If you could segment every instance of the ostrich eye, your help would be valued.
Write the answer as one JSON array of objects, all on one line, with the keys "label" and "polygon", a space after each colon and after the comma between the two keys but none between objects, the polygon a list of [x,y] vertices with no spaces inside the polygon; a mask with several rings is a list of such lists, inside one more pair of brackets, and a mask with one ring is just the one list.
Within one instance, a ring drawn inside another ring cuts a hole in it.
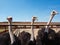
[{"label": "ostrich eye", "polygon": [[54,10],[53,13],[55,13]]}]

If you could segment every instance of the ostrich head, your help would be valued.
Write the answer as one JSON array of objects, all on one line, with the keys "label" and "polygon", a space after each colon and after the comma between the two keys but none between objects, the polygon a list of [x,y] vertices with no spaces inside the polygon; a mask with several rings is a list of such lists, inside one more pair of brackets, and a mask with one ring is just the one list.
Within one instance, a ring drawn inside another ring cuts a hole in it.
[{"label": "ostrich head", "polygon": [[33,16],[32,19],[33,23],[36,19],[37,21],[37,17]]},{"label": "ostrich head", "polygon": [[55,15],[59,13],[58,12],[54,10],[51,12],[51,15]]},{"label": "ostrich head", "polygon": [[10,16],[6,19],[10,22],[12,21],[12,17]]}]

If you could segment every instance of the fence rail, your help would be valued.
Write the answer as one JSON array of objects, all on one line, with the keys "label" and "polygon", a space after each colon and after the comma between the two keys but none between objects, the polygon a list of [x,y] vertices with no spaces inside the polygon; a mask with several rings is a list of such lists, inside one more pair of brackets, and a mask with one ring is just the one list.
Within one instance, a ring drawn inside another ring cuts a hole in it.
[{"label": "fence rail", "polygon": [[[11,26],[13,26],[14,28],[12,29],[30,29],[32,25],[12,25]],[[50,26],[50,28],[60,28],[60,25],[33,25],[33,26],[36,28],[34,29],[39,28],[47,26]],[[4,27],[5,27],[4,31],[0,32],[0,34],[4,33],[8,31],[7,29],[10,25],[4,25],[0,25],[0,26]],[[1,30],[1,27],[0,28]],[[7,28],[6,29],[6,27],[7,27]]]}]

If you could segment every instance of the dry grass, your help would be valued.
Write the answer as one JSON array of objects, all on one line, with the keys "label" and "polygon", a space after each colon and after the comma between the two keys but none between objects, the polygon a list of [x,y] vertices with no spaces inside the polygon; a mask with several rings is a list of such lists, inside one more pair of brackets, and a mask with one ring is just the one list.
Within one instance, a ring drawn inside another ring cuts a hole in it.
[{"label": "dry grass", "polygon": [[1,29],[0,28],[0,32],[3,32],[5,30]]}]

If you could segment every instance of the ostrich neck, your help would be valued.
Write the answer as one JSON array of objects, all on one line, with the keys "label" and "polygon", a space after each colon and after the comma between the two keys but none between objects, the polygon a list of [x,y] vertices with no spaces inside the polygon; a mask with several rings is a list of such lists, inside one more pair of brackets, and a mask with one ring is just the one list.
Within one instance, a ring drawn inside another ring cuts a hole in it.
[{"label": "ostrich neck", "polygon": [[54,16],[55,15],[51,15],[46,27],[45,28],[45,32],[48,32],[49,26]]},{"label": "ostrich neck", "polygon": [[11,44],[13,44],[15,40],[14,37],[12,30],[12,26],[11,22],[7,22],[9,23],[9,27],[8,27],[9,29],[9,33],[11,41]]},{"label": "ostrich neck", "polygon": [[32,24],[31,28],[32,32],[31,39],[33,42],[34,38],[34,30],[32,29],[34,29],[33,25],[34,21],[33,23],[32,21],[31,26]]},{"label": "ostrich neck", "polygon": [[53,14],[51,17],[50,15],[50,18],[47,24],[47,25],[51,25],[50,24],[54,16]]}]

